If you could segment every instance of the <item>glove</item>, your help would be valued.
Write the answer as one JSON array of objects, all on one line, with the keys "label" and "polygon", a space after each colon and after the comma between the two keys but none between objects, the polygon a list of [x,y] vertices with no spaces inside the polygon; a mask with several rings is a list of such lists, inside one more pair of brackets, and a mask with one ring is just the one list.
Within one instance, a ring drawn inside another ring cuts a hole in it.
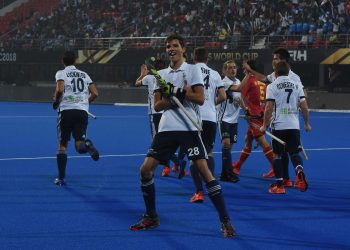
[{"label": "glove", "polygon": [[233,94],[231,90],[227,89],[229,90],[226,90],[226,92],[227,100],[228,100],[230,104],[232,104],[234,100],[233,98]]},{"label": "glove", "polygon": [[251,117],[251,114],[250,114],[248,109],[245,109],[244,113],[246,117]]},{"label": "glove", "polygon": [[183,88],[177,87],[172,84],[168,82],[164,87],[163,85],[162,91],[164,95],[168,97],[172,96],[176,96],[182,104],[185,98],[186,94],[186,92]]},{"label": "glove", "polygon": [[60,102],[56,100],[56,101],[53,102],[52,106],[55,111],[59,106]]}]

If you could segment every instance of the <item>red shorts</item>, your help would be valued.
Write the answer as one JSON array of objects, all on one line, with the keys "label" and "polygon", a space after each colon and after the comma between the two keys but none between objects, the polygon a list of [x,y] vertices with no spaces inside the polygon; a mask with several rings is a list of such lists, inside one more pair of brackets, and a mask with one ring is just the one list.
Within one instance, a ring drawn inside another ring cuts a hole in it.
[{"label": "red shorts", "polygon": [[[248,136],[252,137],[256,139],[264,135],[265,134],[261,132],[259,128],[261,127],[263,123],[263,119],[262,118],[260,119],[250,119],[248,128],[247,132],[247,136]],[[253,123],[259,126],[256,127],[253,125],[250,124]]]}]

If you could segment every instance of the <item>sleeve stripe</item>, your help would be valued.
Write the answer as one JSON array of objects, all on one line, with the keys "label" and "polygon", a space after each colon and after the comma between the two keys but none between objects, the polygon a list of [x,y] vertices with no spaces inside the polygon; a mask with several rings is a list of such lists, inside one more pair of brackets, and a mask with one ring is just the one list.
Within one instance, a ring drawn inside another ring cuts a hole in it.
[{"label": "sleeve stripe", "polygon": [[270,101],[275,102],[275,99],[268,98],[270,99],[266,99],[266,101]]}]

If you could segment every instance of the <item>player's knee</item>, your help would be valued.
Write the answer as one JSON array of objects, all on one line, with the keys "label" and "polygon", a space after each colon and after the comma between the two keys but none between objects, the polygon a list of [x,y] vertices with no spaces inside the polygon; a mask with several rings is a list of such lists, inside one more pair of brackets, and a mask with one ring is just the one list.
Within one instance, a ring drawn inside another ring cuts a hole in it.
[{"label": "player's knee", "polygon": [[64,148],[65,149],[60,148],[57,152],[57,154],[66,154],[66,149]]}]

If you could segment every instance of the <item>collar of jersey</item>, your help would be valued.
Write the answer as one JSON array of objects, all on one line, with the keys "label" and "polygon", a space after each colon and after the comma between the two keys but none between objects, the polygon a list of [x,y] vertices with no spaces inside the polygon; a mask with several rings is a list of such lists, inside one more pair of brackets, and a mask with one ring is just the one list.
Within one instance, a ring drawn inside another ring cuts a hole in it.
[{"label": "collar of jersey", "polygon": [[75,69],[77,68],[73,65],[72,65],[65,67],[65,69]]},{"label": "collar of jersey", "polygon": [[181,71],[185,71],[185,68],[187,64],[186,62],[183,62],[181,66],[177,69],[174,69],[169,66],[168,68],[168,72],[171,73],[173,73]]}]

